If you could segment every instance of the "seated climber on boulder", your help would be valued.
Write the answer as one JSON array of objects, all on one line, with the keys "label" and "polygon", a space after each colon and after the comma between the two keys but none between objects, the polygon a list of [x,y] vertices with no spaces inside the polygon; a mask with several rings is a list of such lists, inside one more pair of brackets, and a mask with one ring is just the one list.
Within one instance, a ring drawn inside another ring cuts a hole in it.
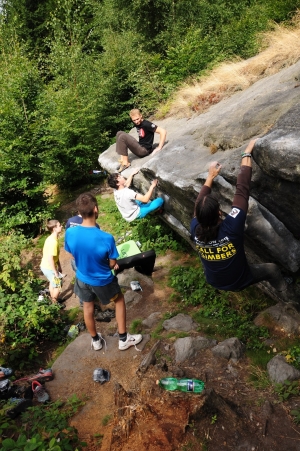
[{"label": "seated climber on boulder", "polygon": [[159,197],[150,202],[150,198],[159,180],[153,180],[147,193],[143,195],[135,192],[135,191],[129,188],[133,179],[134,175],[138,173],[140,169],[135,169],[127,180],[120,174],[116,173],[111,174],[108,179],[108,183],[111,188],[114,188],[114,195],[117,206],[122,216],[126,221],[130,222],[136,219],[141,219],[150,213],[162,207],[164,200]]},{"label": "seated climber on boulder", "polygon": [[208,175],[195,202],[194,217],[191,222],[191,237],[195,241],[197,251],[203,264],[207,283],[220,290],[231,291],[240,291],[253,284],[263,281],[268,281],[280,294],[280,299],[287,301],[294,301],[291,294],[286,281],[283,277],[280,270],[276,264],[272,263],[254,264],[250,265],[247,261],[244,248],[244,229],[248,207],[248,203],[252,170],[252,153],[256,140],[251,140],[242,156],[241,166],[237,179],[236,190],[232,204],[231,212],[222,220],[219,202],[211,193],[211,189],[214,178],[218,175],[222,167],[215,161],[210,164]]},{"label": "seated climber on boulder", "polygon": [[[118,131],[116,137],[116,151],[120,157],[119,161],[121,164],[117,172],[121,172],[131,166],[128,160],[128,149],[137,156],[141,158],[151,154],[153,155],[162,149],[166,138],[166,130],[147,120],[144,120],[140,110],[136,109],[130,110],[130,116],[137,130],[139,141],[138,141],[130,135],[122,131]],[[158,146],[154,149],[153,144],[155,132],[160,135],[160,140]]]}]

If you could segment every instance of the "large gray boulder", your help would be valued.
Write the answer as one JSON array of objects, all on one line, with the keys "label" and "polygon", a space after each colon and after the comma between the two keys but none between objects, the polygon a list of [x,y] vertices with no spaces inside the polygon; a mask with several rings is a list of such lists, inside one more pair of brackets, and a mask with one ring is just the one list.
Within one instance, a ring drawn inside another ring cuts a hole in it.
[{"label": "large gray boulder", "polygon": [[268,362],[267,366],[267,370],[270,378],[273,383],[282,383],[287,380],[292,381],[300,379],[300,371],[291,365],[288,364],[283,356],[277,355]]},{"label": "large gray boulder", "polygon": [[[207,112],[189,119],[177,119],[171,118],[154,122],[168,131],[167,142],[162,151],[153,156],[140,159],[129,153],[132,167],[123,172],[125,177],[129,175],[133,167],[142,168],[134,178],[134,189],[144,193],[148,190],[150,181],[154,178],[159,178],[159,183],[154,196],[163,196],[165,200],[165,213],[162,218],[182,236],[189,240],[189,226],[193,213],[195,199],[206,177],[210,161],[218,160],[222,165],[222,171],[214,181],[213,192],[219,195],[222,211],[229,213],[234,193],[236,178],[241,161],[240,155],[250,139],[256,136],[262,137],[257,141],[253,154],[254,158],[250,203],[245,233],[245,244],[251,262],[275,262],[288,273],[295,273],[299,270],[300,260],[300,211],[298,207],[300,199],[300,129],[298,125],[300,121],[300,90],[296,81],[300,79],[300,61],[277,74],[260,80],[245,91],[240,92],[212,107]],[[98,157],[100,165],[110,173],[115,172],[118,165],[114,144]],[[133,128],[131,134],[136,137],[136,132]]]}]

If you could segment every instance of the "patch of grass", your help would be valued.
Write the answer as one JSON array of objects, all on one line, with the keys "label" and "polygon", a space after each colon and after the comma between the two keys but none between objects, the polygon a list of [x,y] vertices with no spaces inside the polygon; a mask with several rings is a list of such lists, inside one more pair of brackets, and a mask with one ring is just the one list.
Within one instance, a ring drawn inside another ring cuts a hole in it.
[{"label": "patch of grass", "polygon": [[250,369],[249,381],[250,383],[255,389],[260,390],[264,390],[270,388],[272,385],[268,375],[267,371],[264,370],[257,366],[252,365]]},{"label": "patch of grass", "polygon": [[39,237],[36,242],[36,248],[40,249],[44,249],[43,248],[45,241],[49,235],[49,233],[45,234],[39,236]]},{"label": "patch of grass", "polygon": [[69,343],[66,336],[66,341],[58,346],[56,347],[55,351],[53,351],[51,358],[48,363],[47,366],[51,368],[54,363],[58,358],[64,351],[68,345]]},{"label": "patch of grass", "polygon": [[300,410],[291,410],[290,413],[293,417],[293,420],[295,424],[299,425],[300,423]]},{"label": "patch of grass", "polygon": [[95,433],[97,434],[94,434],[95,441],[95,445],[98,446],[100,446],[102,443],[104,435],[99,433]]},{"label": "patch of grass", "polygon": [[187,117],[195,112],[195,110],[199,113],[205,109],[205,102],[201,102],[201,97],[212,93],[219,97],[219,100],[232,94],[238,89],[242,90],[246,89],[261,78],[267,74],[270,75],[282,70],[283,65],[287,67],[293,64],[297,61],[299,56],[298,49],[298,44],[300,35],[299,18],[299,12],[293,20],[293,28],[277,24],[274,30],[263,34],[264,45],[261,52],[249,59],[226,62],[219,64],[212,70],[207,70],[199,79],[177,91],[172,98],[167,104],[163,104],[157,114],[159,118],[168,111],[169,115]]},{"label": "patch of grass", "polygon": [[155,328],[151,333],[151,338],[157,340],[162,338],[162,333],[164,329],[163,330],[162,324],[164,320],[161,320],[157,325]]},{"label": "patch of grass", "polygon": [[112,415],[110,414],[106,414],[102,419],[102,425],[105,426],[109,423],[112,417]]},{"label": "patch of grass", "polygon": [[143,329],[142,322],[144,320],[140,319],[136,319],[134,320],[133,320],[129,328],[130,333],[133,334],[137,334],[141,333]]},{"label": "patch of grass", "polygon": [[75,307],[65,312],[70,323],[77,323],[82,320],[83,316],[83,312],[81,308],[79,307]]},{"label": "patch of grass", "polygon": [[178,311],[174,311],[172,312],[165,312],[163,315],[163,316],[154,329],[151,333],[151,337],[154,339],[160,339],[167,336],[164,334],[165,330],[164,330],[162,325],[164,321],[169,319],[175,316],[180,312]]},{"label": "patch of grass", "polygon": [[246,354],[249,358],[252,364],[252,365],[260,367],[263,371],[267,369],[267,363],[271,360],[272,356],[271,357],[270,352],[266,347],[262,347],[264,348],[253,350],[248,350]]},{"label": "patch of grass", "polygon": [[176,267],[171,270],[169,282],[170,286],[179,293],[181,299],[179,301],[181,308],[194,307],[199,307],[198,312],[193,315],[194,320],[198,322],[202,330],[211,335],[217,335],[223,338],[228,338],[234,336],[238,338],[245,343],[248,349],[258,349],[264,346],[262,340],[270,336],[266,327],[258,327],[253,324],[253,320],[259,311],[268,305],[268,298],[261,296],[257,299],[255,290],[246,290],[242,293],[230,293],[217,290],[207,284],[200,262],[198,265],[183,267]]},{"label": "patch of grass", "polygon": [[173,339],[184,338],[190,336],[190,334],[186,332],[178,332],[172,331],[168,333],[167,333],[165,338],[169,339]]}]

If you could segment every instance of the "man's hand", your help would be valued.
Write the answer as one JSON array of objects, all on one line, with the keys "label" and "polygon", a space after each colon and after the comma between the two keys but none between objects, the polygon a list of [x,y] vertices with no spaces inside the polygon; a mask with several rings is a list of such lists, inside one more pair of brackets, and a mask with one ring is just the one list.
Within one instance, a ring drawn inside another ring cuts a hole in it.
[{"label": "man's hand", "polygon": [[213,181],[216,176],[218,176],[219,173],[222,167],[217,161],[212,161],[214,162],[210,163],[208,174],[207,178],[204,184],[205,185],[211,188],[212,186]]},{"label": "man's hand", "polygon": [[151,184],[151,185],[153,188],[157,186],[158,182],[158,179],[156,179],[152,181]]},{"label": "man's hand", "polygon": [[126,181],[124,185],[126,187],[130,187],[131,184],[134,176],[135,175],[139,172],[139,168],[135,168],[135,170],[134,168],[130,175]]},{"label": "man's hand", "polygon": [[116,263],[113,268],[115,271],[119,269],[119,265]]},{"label": "man's hand", "polygon": [[254,146],[256,142],[259,138],[254,139],[250,140],[249,144],[248,145],[244,152],[245,153],[252,153]]},{"label": "man's hand", "polygon": [[222,167],[217,161],[214,161],[210,164],[209,169],[209,176],[213,178],[214,179],[219,173]]},{"label": "man's hand", "polygon": [[160,148],[156,148],[151,154],[152,156],[159,152],[161,149]]}]

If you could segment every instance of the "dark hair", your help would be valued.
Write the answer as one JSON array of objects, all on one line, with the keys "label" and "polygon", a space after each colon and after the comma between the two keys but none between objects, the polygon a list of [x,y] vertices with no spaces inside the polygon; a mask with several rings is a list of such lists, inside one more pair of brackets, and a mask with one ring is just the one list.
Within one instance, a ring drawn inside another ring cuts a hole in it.
[{"label": "dark hair", "polygon": [[216,238],[218,233],[219,225],[220,213],[220,206],[218,201],[215,197],[209,194],[201,199],[196,206],[196,217],[199,224],[196,229],[196,235],[197,239],[206,243]]},{"label": "dark hair", "polygon": [[46,226],[47,230],[51,233],[52,233],[54,228],[56,227],[59,222],[59,221],[54,219],[52,220],[48,220]]},{"label": "dark hair", "polygon": [[99,207],[98,206],[97,199],[90,193],[83,193],[78,197],[76,201],[76,205],[78,209],[79,212],[83,218],[84,219],[91,217],[93,217],[95,212],[94,211],[95,206]]},{"label": "dark hair", "polygon": [[114,189],[118,189],[118,178],[120,174],[118,173],[112,173],[114,174],[110,174],[107,180],[108,185],[112,188]]}]

